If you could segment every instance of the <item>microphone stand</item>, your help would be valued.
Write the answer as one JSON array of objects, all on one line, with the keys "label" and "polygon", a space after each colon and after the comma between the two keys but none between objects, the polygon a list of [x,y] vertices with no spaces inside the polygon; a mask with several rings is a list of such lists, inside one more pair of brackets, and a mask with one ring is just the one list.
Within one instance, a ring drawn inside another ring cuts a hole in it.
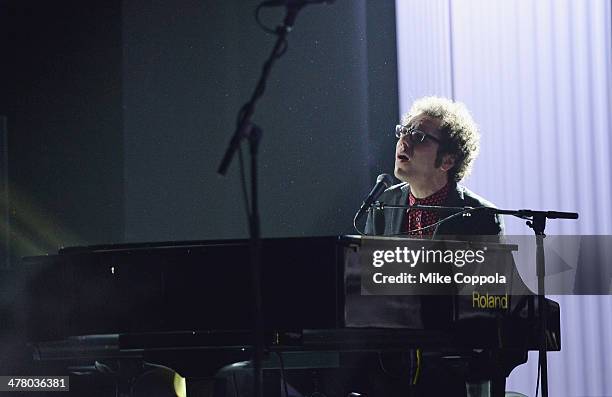
[{"label": "microphone stand", "polygon": [[[438,212],[453,212],[454,214],[442,220],[442,223],[450,218],[459,214],[470,214],[473,212],[484,211],[497,215],[511,215],[524,219],[528,219],[526,223],[534,232],[536,240],[536,272],[538,280],[538,288],[537,292],[538,300],[539,329],[538,330],[539,344],[538,365],[541,372],[540,386],[542,393],[542,397],[548,397],[547,349],[547,337],[546,333],[547,321],[547,313],[545,299],[545,280],[546,272],[544,246],[546,219],[578,219],[579,215],[578,213],[552,211],[536,211],[527,209],[515,210],[507,210],[490,207],[454,207],[419,205],[385,205],[384,203],[376,202],[371,206],[379,209],[390,208],[398,208],[424,210]],[[437,226],[434,235],[434,238],[437,231]]]},{"label": "microphone stand", "polygon": [[277,39],[271,52],[263,66],[260,78],[250,99],[241,109],[239,113],[237,126],[226,150],[217,172],[221,175],[225,175],[234,156],[242,141],[246,138],[249,142],[251,161],[251,207],[249,219],[249,240],[251,273],[253,292],[254,331],[253,354],[254,393],[256,397],[263,397],[263,385],[262,362],[265,348],[261,285],[261,235],[258,202],[257,154],[259,143],[263,134],[262,130],[251,122],[258,99],[263,95],[270,72],[275,61],[283,55],[287,47],[286,37],[292,29],[299,11],[307,3],[288,3],[286,15],[282,25],[278,26],[276,30]]}]

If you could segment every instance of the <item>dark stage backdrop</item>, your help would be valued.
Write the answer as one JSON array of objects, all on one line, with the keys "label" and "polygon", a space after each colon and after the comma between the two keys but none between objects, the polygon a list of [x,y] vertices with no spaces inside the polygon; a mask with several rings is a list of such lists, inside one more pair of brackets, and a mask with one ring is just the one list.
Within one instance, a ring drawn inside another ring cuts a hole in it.
[{"label": "dark stage backdrop", "polygon": [[[275,39],[258,28],[253,18],[256,1],[207,1],[181,0],[170,2],[129,1],[123,3],[124,85],[125,232],[127,241],[183,239],[233,238],[247,236],[246,217],[239,184],[238,161],[234,163],[226,178],[218,178],[216,169],[234,128],[237,111],[251,94],[263,63]],[[390,131],[397,114],[397,94],[394,9],[392,1],[373,2],[342,0],[330,6],[309,6],[302,11],[289,38],[288,50],[275,66],[264,97],[257,108],[254,120],[264,131],[260,157],[260,179],[262,232],[264,236],[297,236],[351,233],[352,215],[369,188],[377,169],[392,165],[392,153],[382,162],[379,155],[393,145]],[[261,19],[272,26],[282,18],[281,10],[264,9]]]},{"label": "dark stage backdrop", "polygon": [[[234,128],[237,111],[250,95],[275,38],[257,28],[253,16],[256,1],[129,1],[59,2],[0,0],[3,58],[1,74],[0,115],[7,115],[12,242],[15,257],[55,251],[58,246],[133,241],[236,238],[248,235],[236,161],[225,179],[214,173]],[[398,113],[394,1],[339,0],[329,6],[309,6],[300,13],[286,53],[274,67],[265,96],[258,105],[254,119],[264,130],[260,159],[262,233],[266,236],[294,236],[351,233],[352,216],[379,172],[391,172],[393,157],[392,129]],[[282,17],[282,9],[262,12],[263,21],[274,26]]]},{"label": "dark stage backdrop", "polygon": [[0,115],[7,116],[10,225],[13,263],[21,256],[56,251],[58,246],[122,240],[124,231],[123,162],[121,2],[117,0],[87,2],[67,1],[0,0]]}]

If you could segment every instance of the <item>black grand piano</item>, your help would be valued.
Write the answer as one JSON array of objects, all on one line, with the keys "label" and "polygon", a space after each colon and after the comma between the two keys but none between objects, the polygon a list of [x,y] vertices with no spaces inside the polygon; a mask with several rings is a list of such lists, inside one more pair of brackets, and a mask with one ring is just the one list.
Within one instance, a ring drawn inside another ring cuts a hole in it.
[{"label": "black grand piano", "polygon": [[[101,372],[122,368],[124,374],[144,362],[167,366],[194,380],[212,377],[221,367],[251,358],[253,320],[248,240],[224,240],[127,244],[63,248],[57,254],[24,258],[20,271],[25,288],[21,304],[26,315],[25,333],[38,364],[65,369],[66,373],[96,376]],[[357,258],[365,240],[359,236],[264,239],[262,265],[263,318],[271,379],[285,356],[287,370],[306,371],[312,376],[318,371],[353,367],[369,359],[384,367],[381,357],[418,349],[422,353],[463,360],[475,376],[493,380],[493,395],[503,395],[505,379],[513,368],[526,361],[528,350],[538,350],[537,300],[527,295],[507,310],[488,311],[482,316],[465,316],[456,297],[425,297],[361,296],[347,269]],[[559,306],[547,299],[547,350],[560,350]],[[405,302],[412,308],[412,316],[405,316]],[[272,395],[282,395],[274,387]]]}]

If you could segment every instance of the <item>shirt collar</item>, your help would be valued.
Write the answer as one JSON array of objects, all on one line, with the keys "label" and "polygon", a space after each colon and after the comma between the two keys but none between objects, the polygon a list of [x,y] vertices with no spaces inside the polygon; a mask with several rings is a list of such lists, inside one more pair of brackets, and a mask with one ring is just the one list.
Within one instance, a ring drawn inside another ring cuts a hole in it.
[{"label": "shirt collar", "polygon": [[410,191],[409,196],[409,205],[440,205],[444,204],[448,196],[449,191],[450,187],[450,183],[447,183],[446,185],[434,193],[427,197],[423,198],[416,198]]}]

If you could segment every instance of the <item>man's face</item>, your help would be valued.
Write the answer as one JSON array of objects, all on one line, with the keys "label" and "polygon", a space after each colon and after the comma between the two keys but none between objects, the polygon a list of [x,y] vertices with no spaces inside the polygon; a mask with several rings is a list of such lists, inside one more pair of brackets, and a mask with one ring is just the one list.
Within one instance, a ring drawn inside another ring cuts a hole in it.
[{"label": "man's face", "polygon": [[[396,146],[395,169],[394,174],[400,181],[411,183],[427,181],[431,179],[436,173],[445,172],[435,166],[439,144],[432,139],[426,138],[421,143],[413,143],[408,135],[398,139]],[[440,139],[439,127],[441,123],[438,119],[422,114],[412,117],[407,126],[410,129],[416,129]]]}]

